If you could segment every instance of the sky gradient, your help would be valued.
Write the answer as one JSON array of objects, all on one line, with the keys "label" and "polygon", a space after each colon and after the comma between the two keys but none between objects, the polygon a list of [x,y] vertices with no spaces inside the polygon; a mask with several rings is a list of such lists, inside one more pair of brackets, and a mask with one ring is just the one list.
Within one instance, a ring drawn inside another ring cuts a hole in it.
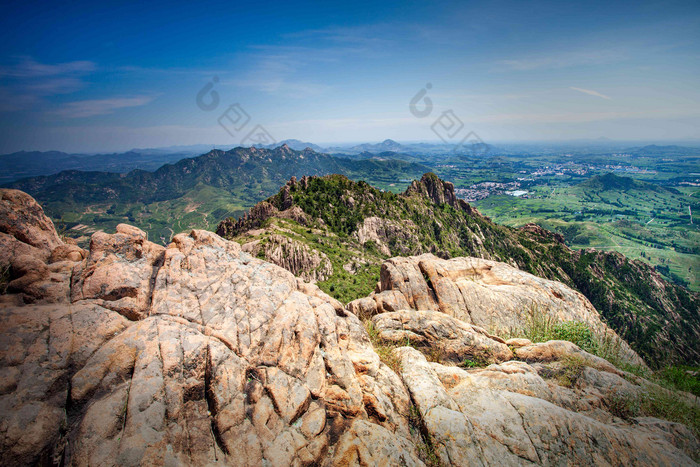
[{"label": "sky gradient", "polygon": [[[225,2],[208,4],[79,2],[64,5],[6,1],[0,7],[0,152],[53,149],[74,152],[108,152],[147,147],[198,144],[234,146],[256,125],[264,127],[275,140],[294,138],[321,144],[392,139],[400,141],[437,141],[430,125],[441,112],[451,110],[486,142],[561,140],[605,138],[657,142],[700,140],[700,2],[410,2]],[[250,118],[243,131],[230,135],[217,122],[230,104],[238,104]],[[409,101],[428,84],[434,110],[428,118],[417,118],[409,110]],[[209,111],[197,105],[197,93],[210,82],[219,104]]]}]

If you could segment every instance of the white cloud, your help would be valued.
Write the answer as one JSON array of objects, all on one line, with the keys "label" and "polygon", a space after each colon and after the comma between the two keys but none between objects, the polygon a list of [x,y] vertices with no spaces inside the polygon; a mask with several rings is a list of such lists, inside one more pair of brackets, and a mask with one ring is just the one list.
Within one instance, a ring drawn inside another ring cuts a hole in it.
[{"label": "white cloud", "polygon": [[570,89],[579,92],[598,97],[609,100],[611,100],[612,99],[608,96],[603,94],[596,91],[582,88],[574,87],[570,87]]},{"label": "white cloud", "polygon": [[53,64],[44,64],[36,61],[30,57],[25,57],[18,63],[11,66],[0,67],[0,76],[5,76],[15,78],[34,78],[65,75],[82,75],[93,71],[97,68],[94,63],[90,61],[76,61]]},{"label": "white cloud", "polygon": [[78,101],[69,103],[52,113],[65,118],[82,118],[110,114],[119,109],[133,107],[137,107],[145,105],[153,101],[154,97],[150,96],[138,96],[134,97],[127,97]]}]

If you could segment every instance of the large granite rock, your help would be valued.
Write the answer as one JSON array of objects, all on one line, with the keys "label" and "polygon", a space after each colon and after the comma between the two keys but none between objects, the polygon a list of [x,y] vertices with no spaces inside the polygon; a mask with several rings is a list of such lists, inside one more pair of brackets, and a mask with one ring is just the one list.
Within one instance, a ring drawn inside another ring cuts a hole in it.
[{"label": "large granite rock", "polygon": [[[65,261],[71,272],[60,281],[66,293],[51,304],[24,306],[9,297],[0,309],[0,409],[0,452],[3,465],[61,462],[74,465],[212,464],[255,465],[422,464],[406,416],[409,409],[409,396],[400,380],[376,355],[361,322],[338,302],[278,266],[253,258],[236,244],[204,230],[176,236],[166,249],[149,242],[142,231],[122,224],[115,234],[95,233],[88,256],[79,262]],[[57,245],[38,245],[46,259]],[[8,211],[24,209],[20,204]]]},{"label": "large granite rock", "polygon": [[601,321],[599,313],[582,294],[559,282],[543,279],[503,263],[471,257],[441,259],[431,254],[417,256],[391,258],[382,265],[378,289],[370,297],[351,302],[348,306],[349,310],[362,316],[408,309],[428,311],[439,311],[467,323],[481,327],[496,335],[501,333],[514,334],[529,320],[538,315],[556,322],[579,321],[586,323],[597,333],[603,334],[620,346],[623,354],[630,363],[644,365],[643,361],[617,334]]},{"label": "large granite rock", "polygon": [[69,292],[69,282],[73,262],[78,261],[85,257],[86,252],[77,246],[63,241],[58,235],[51,220],[45,215],[42,208],[32,197],[21,191],[9,189],[0,189],[0,274],[4,283],[0,283],[0,303],[45,303],[65,301]]},{"label": "large granite rock", "polygon": [[402,363],[401,375],[420,414],[422,425],[430,440],[434,451],[442,463],[449,465],[662,465],[670,466],[695,465],[693,455],[697,458],[700,445],[690,430],[682,425],[666,422],[646,423],[644,419],[627,422],[615,418],[602,408],[606,396],[622,388],[629,391],[642,390],[616,375],[586,368],[593,376],[582,378],[578,389],[570,389],[545,381],[532,366],[522,362],[510,362],[470,371],[428,362],[421,353],[409,346],[395,350]]},{"label": "large granite rock", "polygon": [[[457,361],[467,356],[500,363],[469,371],[428,361],[413,347],[398,350],[403,370],[398,375],[380,360],[361,321],[335,300],[276,265],[251,257],[236,244],[205,230],[176,235],[167,247],[153,245],[139,229],[121,224],[115,234],[95,233],[88,253],[61,241],[36,203],[24,194],[0,192],[5,204],[0,212],[1,240],[15,249],[0,249],[0,264],[8,265],[12,275],[0,299],[0,464],[13,465],[423,465],[432,449],[445,465],[498,464],[593,464],[692,465],[699,444],[686,427],[654,418],[617,419],[606,406],[612,393],[642,391],[644,384],[567,342],[553,341],[541,344],[510,340],[512,349],[477,323],[446,314],[433,307],[418,312],[398,303],[416,303],[417,297],[403,292],[397,284],[370,299],[383,311],[393,299],[397,311],[374,317],[374,323],[384,341],[407,339],[424,350],[440,349],[439,359]],[[572,357],[585,366],[577,371],[575,384],[561,385],[556,380]]]}]

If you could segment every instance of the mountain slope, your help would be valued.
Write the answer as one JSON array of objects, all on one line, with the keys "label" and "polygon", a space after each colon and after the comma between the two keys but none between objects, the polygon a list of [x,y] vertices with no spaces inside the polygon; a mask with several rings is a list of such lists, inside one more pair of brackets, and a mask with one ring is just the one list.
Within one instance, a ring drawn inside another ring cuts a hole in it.
[{"label": "mountain slope", "polygon": [[192,228],[213,229],[220,220],[227,216],[240,214],[264,198],[273,194],[292,176],[341,173],[354,178],[367,178],[376,183],[391,183],[399,179],[417,176],[428,168],[419,164],[390,160],[385,161],[367,160],[353,161],[315,152],[311,150],[295,151],[284,145],[274,149],[236,148],[229,151],[213,150],[206,154],[165,165],[153,172],[135,170],[127,174],[98,172],[66,171],[56,175],[31,178],[12,183],[6,186],[27,192],[38,200],[53,219],[69,228],[77,226],[83,234],[99,229],[113,230],[120,222],[129,222],[148,232],[155,241],[162,237],[166,243],[173,234]]},{"label": "mountain slope", "polygon": [[[416,181],[401,195],[380,191],[363,182],[353,182],[342,176],[313,177],[290,181],[279,193],[252,209],[250,214],[236,221],[229,219],[219,225],[216,233],[242,242],[268,241],[272,234],[284,235],[326,255],[333,264],[334,274],[318,284],[325,291],[345,302],[366,295],[378,281],[380,262],[391,256],[407,256],[431,252],[443,257],[472,256],[505,262],[538,276],[559,281],[576,289],[587,297],[610,325],[650,363],[660,364],[668,360],[700,362],[700,349],[696,346],[700,339],[700,297],[679,286],[667,282],[647,264],[627,259],[618,253],[593,250],[573,251],[565,245],[561,236],[531,224],[518,229],[495,224],[455,195],[453,185],[427,173],[420,181]],[[295,209],[298,215],[288,215]]]}]

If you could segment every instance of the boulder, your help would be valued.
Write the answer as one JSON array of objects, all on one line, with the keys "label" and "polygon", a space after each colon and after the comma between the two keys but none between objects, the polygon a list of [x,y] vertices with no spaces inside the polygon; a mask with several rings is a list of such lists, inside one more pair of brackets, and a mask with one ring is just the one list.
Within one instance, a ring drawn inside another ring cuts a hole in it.
[{"label": "boulder", "polygon": [[80,300],[93,299],[105,307],[116,311],[132,320],[141,319],[147,316],[155,277],[162,263],[165,248],[147,240],[146,233],[135,227],[124,224],[118,224],[115,234],[108,234],[100,231],[93,234],[90,243],[90,251],[85,260],[74,268],[71,283],[71,301],[75,302]]},{"label": "boulder", "polygon": [[582,294],[559,282],[543,279],[503,263],[471,257],[441,259],[431,254],[417,256],[392,258],[384,262],[381,268],[379,289],[371,297],[376,303],[377,313],[408,309],[430,311],[440,311],[464,322],[487,329],[493,334],[515,334],[530,320],[541,319],[555,322],[577,321],[584,322],[597,333],[605,335],[620,347],[622,354],[630,364],[644,365],[643,360],[613,331],[602,321],[598,312]]},{"label": "boulder", "polygon": [[40,205],[30,196],[22,191],[11,189],[0,189],[0,232],[12,236],[21,242],[36,248],[42,253],[43,259],[47,259],[52,250],[63,243],[59,237],[52,222],[44,213]]},{"label": "boulder", "polygon": [[690,430],[682,425],[658,421],[644,423],[644,429],[639,429],[635,420],[625,422],[608,416],[607,422],[598,419],[589,412],[580,413],[582,406],[573,403],[580,393],[545,382],[527,363],[509,362],[479,370],[465,370],[428,362],[420,352],[408,346],[394,350],[401,361],[401,375],[419,412],[423,430],[429,437],[433,451],[444,465],[696,465],[692,457],[697,455],[700,445]]},{"label": "boulder", "polygon": [[40,205],[30,196],[18,190],[0,189],[0,272],[2,276],[1,293],[9,292],[12,297],[2,296],[1,302],[26,303],[52,303],[66,300],[69,293],[69,280],[73,263],[82,259],[86,252],[75,245],[64,243],[57,233],[51,220],[45,215]]},{"label": "boulder", "polygon": [[439,360],[460,364],[470,360],[481,363],[493,363],[506,361],[513,358],[513,354],[503,340],[486,332],[483,328],[465,323],[441,312],[429,311],[402,310],[395,312],[388,312],[374,316],[372,320],[380,338],[384,340],[398,344],[409,342],[412,346],[419,347]]}]

